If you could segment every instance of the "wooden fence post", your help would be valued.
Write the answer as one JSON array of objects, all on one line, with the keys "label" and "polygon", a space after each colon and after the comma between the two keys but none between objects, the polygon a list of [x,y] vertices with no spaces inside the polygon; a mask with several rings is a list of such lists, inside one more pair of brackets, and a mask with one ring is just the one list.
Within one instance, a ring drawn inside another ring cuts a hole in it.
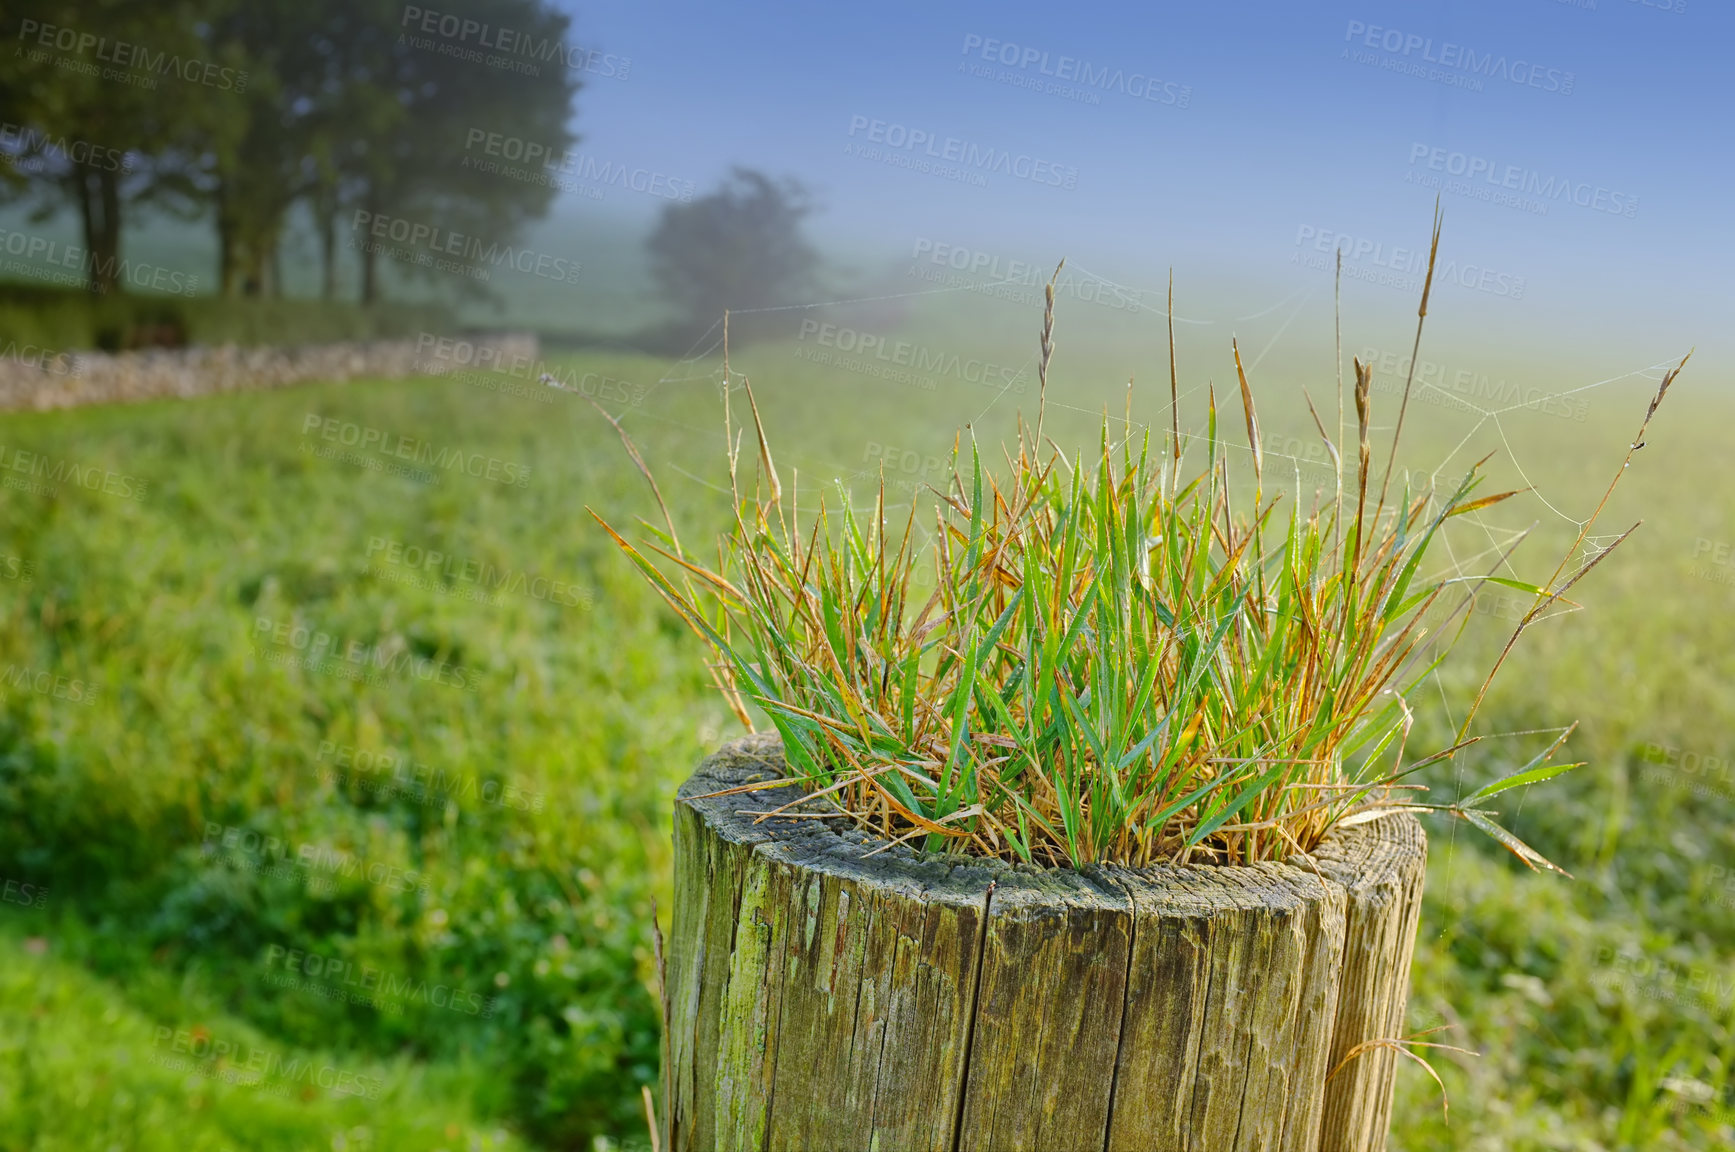
[{"label": "wooden fence post", "polygon": [[[837,820],[752,818],[800,796],[794,786],[699,800],[707,793],[779,776],[783,760],[775,737],[738,740],[702,764],[676,801],[674,922],[667,948],[670,1031],[663,1092],[671,1150],[800,1149],[950,1152],[1257,1149],[1352,1152],[1384,1148],[1396,1054],[1366,1041],[1400,1037],[1426,846],[1414,817],[1387,817],[1332,836],[1306,861],[1245,867],[1039,869],[972,858],[928,858],[901,847],[867,855],[879,842]],[[1364,1049],[1326,1085],[1327,1073],[1360,1044]]]}]

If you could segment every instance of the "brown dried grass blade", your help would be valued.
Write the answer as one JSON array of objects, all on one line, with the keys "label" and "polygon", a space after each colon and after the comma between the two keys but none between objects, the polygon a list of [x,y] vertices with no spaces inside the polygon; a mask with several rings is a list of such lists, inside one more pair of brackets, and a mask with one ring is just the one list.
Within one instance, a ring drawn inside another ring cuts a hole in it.
[{"label": "brown dried grass blade", "polygon": [[1365,542],[1364,519],[1371,451],[1369,432],[1371,373],[1371,366],[1362,364],[1356,357],[1353,362],[1355,374],[1354,400],[1358,424],[1358,488],[1357,509],[1354,523],[1355,539],[1352,574],[1359,576],[1361,557]]},{"label": "brown dried grass blade", "polygon": [[1304,388],[1303,395],[1310,414],[1331,458],[1334,468],[1339,473],[1339,482],[1341,485],[1341,460],[1338,447],[1323,425],[1321,418],[1317,412],[1309,394]]},{"label": "brown dried grass blade", "polygon": [[[1417,1062],[1439,1086],[1442,1094],[1442,1119],[1449,1120],[1449,1102],[1443,1082],[1428,1061],[1412,1051],[1410,1047],[1425,1047],[1452,1051],[1471,1056],[1479,1056],[1476,1052],[1454,1046],[1421,1041],[1411,1038],[1376,1038],[1355,1045],[1331,1071],[1326,1078],[1327,1084],[1344,1067],[1365,1052],[1377,1049],[1389,1049]],[[1431,1035],[1431,1031],[1415,1035]]]},{"label": "brown dried grass blade", "polygon": [[[1616,487],[1629,470],[1632,459],[1644,443],[1645,432],[1673,383],[1693,355],[1691,350],[1663,379],[1648,406],[1640,426],[1619,469],[1615,473],[1591,516],[1584,521],[1576,538],[1562,556],[1553,575],[1544,587],[1550,590],[1549,601],[1573,586],[1610,552],[1637,529],[1637,523],[1557,590],[1555,586],[1573,555],[1577,553],[1604,511]],[[1483,702],[1492,683],[1524,630],[1533,620],[1542,603],[1538,602],[1516,627],[1483,682],[1458,731],[1458,739],[1463,738]]]},{"label": "brown dried grass blade", "polygon": [[1480,498],[1455,507],[1449,512],[1447,516],[1456,516],[1475,512],[1499,503],[1505,500],[1532,490],[1529,486],[1521,489],[1508,491]]},{"label": "brown dried grass blade", "polygon": [[1420,343],[1426,316],[1432,281],[1435,270],[1443,220],[1440,197],[1437,193],[1428,267],[1418,312],[1418,322],[1397,421],[1394,429],[1387,463],[1381,487],[1379,507],[1383,509],[1395,463],[1395,456],[1402,432],[1417,365]]},{"label": "brown dried grass blade", "polygon": [[1065,263],[1064,258],[1059,263],[1045,289],[1045,304],[1044,319],[1040,342],[1040,358],[1038,367],[1039,383],[1039,404],[1035,442],[1038,447],[1043,439],[1042,431],[1045,409],[1048,370],[1055,346],[1053,338],[1055,315],[1055,287],[1058,276]]},{"label": "brown dried grass blade", "polygon": [[759,447],[761,464],[767,476],[771,491],[771,503],[781,506],[782,491],[780,481],[771,454],[768,441],[750,382],[744,377],[743,386],[749,400]]},{"label": "brown dried grass blade", "polygon": [[1171,426],[1173,442],[1172,467],[1174,480],[1178,482],[1181,450],[1178,409],[1178,376],[1177,372],[1173,306],[1174,292],[1174,275],[1171,267],[1169,280],[1167,314],[1169,363],[1171,374]]},{"label": "brown dried grass blade", "polygon": [[1262,446],[1257,412],[1239,353],[1238,342],[1232,337],[1232,350],[1238,378],[1246,426],[1253,458],[1256,489],[1256,494],[1262,487]]},{"label": "brown dried grass blade", "polygon": [[594,398],[586,397],[587,401],[604,417],[619,435],[633,464],[649,485],[663,517],[671,539],[675,544],[677,551],[681,551],[679,540],[672,517],[658,485],[635,444],[619,420],[602,407]]}]

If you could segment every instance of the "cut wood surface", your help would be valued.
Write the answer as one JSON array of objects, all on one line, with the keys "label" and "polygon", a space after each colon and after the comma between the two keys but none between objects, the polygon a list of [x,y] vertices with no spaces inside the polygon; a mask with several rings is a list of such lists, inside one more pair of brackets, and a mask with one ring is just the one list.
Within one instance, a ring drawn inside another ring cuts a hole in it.
[{"label": "cut wood surface", "polygon": [[714,1149],[1030,1150],[1360,1150],[1384,1148],[1396,1053],[1369,1045],[1326,1083],[1328,1072],[1364,1041],[1401,1037],[1426,842],[1413,816],[1391,816],[1332,835],[1310,858],[1246,867],[1040,869],[969,857],[931,857],[875,839],[836,819],[754,818],[802,795],[794,785],[702,799],[705,794],[780,777],[784,761],[774,735],[737,740],[701,765],[675,803],[674,921],[667,948],[668,1056],[664,1073],[665,1147],[684,1152]]}]

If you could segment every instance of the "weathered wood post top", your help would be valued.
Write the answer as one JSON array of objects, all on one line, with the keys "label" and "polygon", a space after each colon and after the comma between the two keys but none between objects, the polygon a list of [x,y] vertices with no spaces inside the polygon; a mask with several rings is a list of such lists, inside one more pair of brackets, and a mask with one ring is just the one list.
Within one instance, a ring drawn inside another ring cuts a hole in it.
[{"label": "weathered wood post top", "polygon": [[664,1076],[666,1147],[682,1152],[720,1149],[1163,1152],[1172,1149],[1371,1150],[1385,1147],[1396,1053],[1372,1041],[1400,1038],[1422,886],[1426,839],[1413,816],[1389,816],[1333,834],[1308,858],[1243,867],[1044,869],[891,848],[836,819],[753,818],[801,796],[796,786],[701,799],[705,794],[782,775],[782,750],[774,736],[736,740],[701,765],[675,803],[675,894],[667,963],[669,1030]]}]

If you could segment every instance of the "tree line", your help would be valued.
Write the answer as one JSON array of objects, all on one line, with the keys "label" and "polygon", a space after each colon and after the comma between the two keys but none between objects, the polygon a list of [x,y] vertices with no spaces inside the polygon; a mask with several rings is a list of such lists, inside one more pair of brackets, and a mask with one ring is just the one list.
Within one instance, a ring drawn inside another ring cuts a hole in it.
[{"label": "tree line", "polygon": [[[23,203],[36,223],[71,212],[84,240],[79,265],[93,294],[122,289],[120,248],[128,221],[147,209],[209,223],[216,235],[219,292],[229,296],[281,296],[284,241],[297,208],[305,208],[317,239],[322,297],[337,298],[340,238],[354,220],[430,222],[444,234],[509,240],[524,223],[545,213],[557,190],[546,182],[505,178],[465,159],[479,133],[504,130],[560,154],[577,143],[569,124],[584,71],[596,62],[569,39],[570,19],[543,0],[430,0],[437,8],[387,0],[11,0],[0,11],[0,202]],[[379,298],[381,247],[350,228],[359,255],[361,301]],[[404,261],[408,275],[432,275],[426,266]]]}]

